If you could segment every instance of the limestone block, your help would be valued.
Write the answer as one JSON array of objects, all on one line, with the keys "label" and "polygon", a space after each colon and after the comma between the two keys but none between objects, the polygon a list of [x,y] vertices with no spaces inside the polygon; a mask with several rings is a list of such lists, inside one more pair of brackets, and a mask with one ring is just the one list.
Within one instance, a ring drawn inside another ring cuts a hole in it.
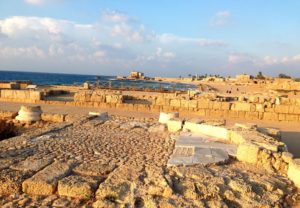
[{"label": "limestone block", "polygon": [[40,170],[51,163],[54,160],[51,158],[46,158],[38,159],[31,157],[30,157],[25,160],[11,166],[9,167],[14,170],[27,171],[31,171],[36,172]]},{"label": "limestone block", "polygon": [[28,173],[23,173],[20,171],[16,171],[8,169],[5,169],[0,171],[0,196],[3,195],[8,195],[18,193],[21,189],[21,183],[30,176]]},{"label": "limestone block", "polygon": [[209,107],[209,100],[203,99],[199,99],[198,102],[198,108],[203,109],[205,109]]},{"label": "limestone block", "polygon": [[55,162],[45,168],[30,178],[26,180],[22,183],[22,191],[28,194],[39,195],[52,195],[56,191],[58,180],[66,176],[71,172],[72,166],[71,164],[63,163],[59,162]]},{"label": "limestone block", "polygon": [[191,133],[192,132],[196,134],[198,133],[207,135],[208,136],[214,137],[220,139],[229,140],[229,133],[228,129],[224,127],[211,125],[205,124],[195,124],[193,129],[191,129]]},{"label": "limestone block", "polygon": [[97,162],[92,162],[94,163],[83,163],[73,169],[73,172],[81,175],[88,176],[106,176],[113,171],[116,167],[116,165],[112,164],[105,164]]},{"label": "limestone block", "polygon": [[27,122],[38,121],[41,119],[41,107],[39,106],[21,106],[20,111],[18,113],[18,117],[17,115],[16,120]]},{"label": "limestone block", "polygon": [[182,128],[182,122],[183,124],[182,120],[178,119],[179,118],[175,118],[170,120],[167,122],[168,131],[171,132],[176,132],[181,130]]},{"label": "limestone block", "polygon": [[89,115],[97,116],[97,118],[103,120],[107,120],[108,118],[108,113],[106,112],[89,112]]},{"label": "limestone block", "polygon": [[288,175],[289,179],[293,181],[298,188],[300,188],[300,159],[296,159],[292,160],[289,164],[288,171]]},{"label": "limestone block", "polygon": [[231,110],[238,111],[247,111],[247,112],[252,110],[253,112],[253,107],[255,110],[255,105],[253,104],[241,102],[237,102],[235,103],[231,106]]},{"label": "limestone block", "polygon": [[[183,108],[188,108],[189,106],[189,100],[185,100],[184,99],[180,100],[180,107]],[[178,106],[173,106],[176,107]]]},{"label": "limestone block", "polygon": [[43,113],[41,114],[41,118],[43,121],[56,122],[64,122],[65,118],[65,114],[57,114],[47,113]]},{"label": "limestone block", "polygon": [[90,99],[92,103],[93,102],[105,102],[105,95],[100,93],[97,91],[93,91],[93,92]]},{"label": "limestone block", "polygon": [[230,110],[231,106],[231,103],[227,102],[222,102],[221,107],[222,110]]},{"label": "limestone block", "polygon": [[197,100],[190,100],[188,104],[188,107],[191,108],[197,108],[198,106],[198,104]]},{"label": "limestone block", "polygon": [[260,150],[260,149],[257,145],[250,143],[239,144],[237,151],[237,159],[240,161],[249,163],[254,164],[256,164],[258,160],[258,154]]},{"label": "limestone block", "polygon": [[181,100],[179,99],[172,99],[170,102],[170,106],[173,107],[181,107]]},{"label": "limestone block", "polygon": [[276,105],[275,108],[275,112],[278,113],[289,113],[289,106],[287,105]]},{"label": "limestone block", "polygon": [[195,132],[198,126],[197,124],[203,123],[203,120],[201,119],[191,119],[186,121],[185,122],[183,127],[183,131],[188,131]]},{"label": "limestone block", "polygon": [[134,190],[136,186],[133,182],[126,180],[120,178],[118,181],[113,184],[112,184],[109,182],[105,182],[100,184],[98,189],[96,193],[96,198],[99,199],[104,199],[109,197],[121,203],[127,203],[131,201],[134,195]]},{"label": "limestone block", "polygon": [[124,96],[122,95],[106,95],[106,102],[109,103],[115,104],[118,103],[122,103],[124,99]]},{"label": "limestone block", "polygon": [[170,119],[177,118],[179,117],[179,113],[177,112],[170,113],[160,112],[159,121],[159,123],[166,124]]},{"label": "limestone block", "polygon": [[98,181],[94,179],[91,177],[85,177],[72,175],[62,179],[58,181],[58,194],[62,196],[66,196],[71,197],[82,199],[89,199],[93,197],[98,184]]}]

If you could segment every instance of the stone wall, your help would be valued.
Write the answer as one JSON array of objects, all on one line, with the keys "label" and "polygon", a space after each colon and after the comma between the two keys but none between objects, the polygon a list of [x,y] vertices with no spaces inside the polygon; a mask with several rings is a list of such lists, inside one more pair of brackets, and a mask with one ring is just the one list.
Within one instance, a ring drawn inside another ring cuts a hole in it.
[{"label": "stone wall", "polygon": [[[117,91],[81,91],[76,93],[74,99],[75,105],[83,106],[106,107],[114,107],[132,110],[171,111],[192,112],[200,116],[205,116],[227,118],[251,119],[280,121],[287,121],[300,122],[300,99],[293,99],[281,97],[251,96],[227,99],[214,96],[205,96],[205,95],[190,97],[186,94],[164,93],[158,93],[154,96],[148,95],[142,95],[131,96],[123,95]],[[148,102],[138,102],[142,100]]]},{"label": "stone wall", "polygon": [[34,102],[42,100],[42,94],[40,91],[26,90],[16,90],[2,89],[0,92],[0,101],[4,101],[21,102],[26,102],[31,103],[29,102]]}]

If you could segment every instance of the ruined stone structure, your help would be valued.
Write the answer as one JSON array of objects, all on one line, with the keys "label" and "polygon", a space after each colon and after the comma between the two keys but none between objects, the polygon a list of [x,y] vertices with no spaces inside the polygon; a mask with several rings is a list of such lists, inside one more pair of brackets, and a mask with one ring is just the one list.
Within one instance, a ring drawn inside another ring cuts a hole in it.
[{"label": "ruined stone structure", "polygon": [[41,120],[41,112],[42,114],[41,107],[39,106],[21,106],[20,111],[19,110],[18,115],[15,119],[23,122],[30,122],[37,121]]}]

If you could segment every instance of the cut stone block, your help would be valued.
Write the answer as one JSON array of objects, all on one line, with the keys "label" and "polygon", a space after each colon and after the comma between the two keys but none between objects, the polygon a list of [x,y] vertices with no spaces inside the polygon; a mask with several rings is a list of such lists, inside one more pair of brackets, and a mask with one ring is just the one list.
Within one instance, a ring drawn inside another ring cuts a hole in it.
[{"label": "cut stone block", "polygon": [[176,132],[181,130],[182,128],[182,120],[178,119],[172,119],[167,122],[168,131],[171,132]]},{"label": "cut stone block", "polygon": [[89,112],[89,115],[96,116],[97,116],[98,119],[107,120],[108,118],[108,113],[106,112]]},{"label": "cut stone block", "polygon": [[73,171],[74,172],[81,175],[90,176],[106,176],[116,168],[116,165],[112,164],[105,164],[94,162],[92,163],[83,163],[80,165],[74,168]]},{"label": "cut stone block", "polygon": [[300,159],[296,159],[292,160],[289,164],[288,171],[288,175],[289,179],[293,181],[298,188],[300,188]]},{"label": "cut stone block", "polygon": [[227,128],[223,127],[210,125],[204,124],[195,124],[194,128],[190,130],[193,133],[198,134],[196,133],[202,134],[213,137],[220,139],[227,140],[229,140],[229,132]]},{"label": "cut stone block", "polygon": [[76,176],[75,175],[64,178],[58,182],[58,194],[62,196],[66,196],[71,197],[83,199],[88,199],[92,198],[97,187],[98,181],[92,178],[93,177],[88,177]]},{"label": "cut stone block", "polygon": [[23,182],[22,187],[23,192],[28,193],[26,194],[41,195],[50,195],[54,193],[55,193],[57,186],[58,180],[66,176],[70,173],[72,168],[72,164],[65,163],[59,162],[55,162],[45,168],[39,172],[34,175],[34,176],[28,179]]},{"label": "cut stone block", "polygon": [[106,182],[106,181],[100,185],[96,193],[96,198],[99,199],[105,199],[109,198],[120,203],[127,203],[132,201],[134,196],[134,190],[136,186],[133,182],[126,180],[121,179],[116,183],[112,184],[110,181]]},{"label": "cut stone block", "polygon": [[15,193],[19,193],[17,192],[21,191],[21,185],[23,181],[31,176],[29,173],[24,173],[20,171],[16,171],[8,169],[7,169],[0,171],[0,195],[9,195]]},{"label": "cut stone block", "polygon": [[53,160],[52,158],[38,159],[32,158],[28,158],[24,161],[22,161],[18,163],[11,166],[9,167],[14,170],[27,171],[31,171],[36,172],[40,170],[48,165],[53,162]]},{"label": "cut stone block", "polygon": [[177,118],[179,117],[179,113],[178,112],[168,113],[160,112],[159,121],[159,123],[166,124],[167,124],[167,122],[171,119]]},{"label": "cut stone block", "polygon": [[246,162],[253,164],[256,164],[258,160],[258,154],[260,150],[259,146],[256,145],[251,143],[246,143],[238,146],[237,153],[237,158],[239,161]]},{"label": "cut stone block", "polygon": [[195,132],[195,128],[196,130],[198,125],[199,124],[203,123],[203,120],[199,119],[193,119],[185,121],[183,128],[183,131],[188,131]]}]

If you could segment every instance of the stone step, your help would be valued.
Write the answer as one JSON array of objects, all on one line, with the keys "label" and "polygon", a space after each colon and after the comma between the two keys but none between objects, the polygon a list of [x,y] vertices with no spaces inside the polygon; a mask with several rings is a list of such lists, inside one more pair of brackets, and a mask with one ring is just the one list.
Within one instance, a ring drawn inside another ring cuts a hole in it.
[{"label": "stone step", "polygon": [[22,187],[23,192],[28,193],[26,194],[41,195],[50,195],[54,193],[55,193],[59,179],[61,179],[70,174],[71,170],[72,170],[73,164],[69,163],[55,162],[53,163],[34,175],[34,176],[28,179],[23,182]]}]

